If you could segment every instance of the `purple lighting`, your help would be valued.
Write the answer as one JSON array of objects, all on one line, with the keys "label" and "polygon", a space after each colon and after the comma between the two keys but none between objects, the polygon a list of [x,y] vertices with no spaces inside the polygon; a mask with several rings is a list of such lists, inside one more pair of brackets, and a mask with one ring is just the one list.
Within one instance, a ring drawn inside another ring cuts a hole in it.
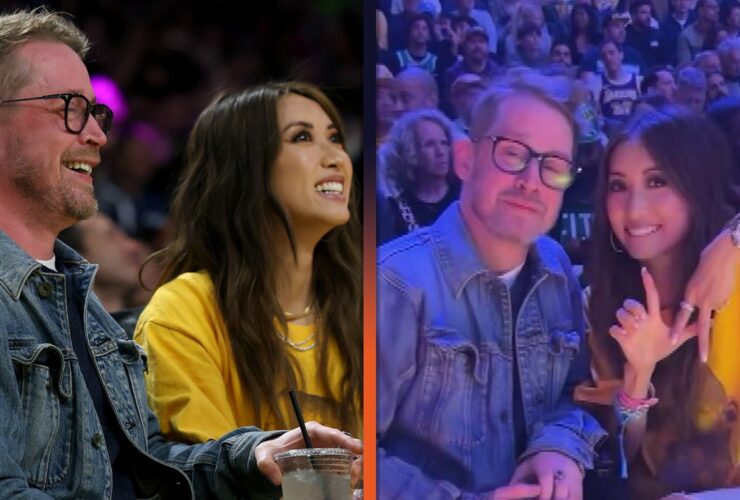
[{"label": "purple lighting", "polygon": [[122,93],[119,87],[110,77],[103,75],[93,75],[91,79],[92,86],[98,102],[105,104],[110,107],[113,112],[114,122],[118,123],[125,121],[128,116],[128,106]]}]

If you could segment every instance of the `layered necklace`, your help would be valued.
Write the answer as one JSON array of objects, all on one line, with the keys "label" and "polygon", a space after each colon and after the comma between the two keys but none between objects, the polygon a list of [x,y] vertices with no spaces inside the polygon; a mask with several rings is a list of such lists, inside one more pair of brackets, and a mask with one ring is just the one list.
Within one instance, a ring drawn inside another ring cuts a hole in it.
[{"label": "layered necklace", "polygon": [[[311,350],[316,346],[315,336],[319,325],[319,319],[317,316],[315,323],[315,328],[307,338],[301,341],[295,342],[289,339],[287,334],[282,334],[276,330],[276,333],[281,340],[287,345],[297,351],[304,352]],[[310,314],[313,308],[313,302],[311,302],[302,312],[294,313],[282,311],[288,323],[294,321],[304,318]]]}]

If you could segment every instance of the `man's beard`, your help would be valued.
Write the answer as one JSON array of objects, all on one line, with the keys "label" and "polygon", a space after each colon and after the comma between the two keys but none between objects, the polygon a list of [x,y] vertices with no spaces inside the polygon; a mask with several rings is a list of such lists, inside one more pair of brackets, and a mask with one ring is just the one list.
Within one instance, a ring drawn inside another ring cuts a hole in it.
[{"label": "man's beard", "polygon": [[23,196],[30,200],[38,203],[40,207],[47,211],[51,210],[67,218],[78,220],[84,220],[89,218],[96,214],[98,210],[98,203],[94,196],[94,190],[91,185],[89,189],[90,195],[88,199],[79,193],[74,193],[66,186],[60,186],[55,197],[50,197],[50,193],[42,187],[37,176],[22,175],[13,178],[13,184]]},{"label": "man's beard", "polygon": [[49,180],[44,178],[50,173],[44,171],[44,167],[34,167],[21,153],[20,144],[16,143],[10,146],[8,161],[12,167],[12,183],[21,195],[36,205],[43,217],[53,217],[58,214],[65,218],[77,220],[88,219],[98,211],[98,205],[94,195],[94,188],[89,185],[89,194],[76,192],[71,183],[61,183],[57,186],[51,185]]}]

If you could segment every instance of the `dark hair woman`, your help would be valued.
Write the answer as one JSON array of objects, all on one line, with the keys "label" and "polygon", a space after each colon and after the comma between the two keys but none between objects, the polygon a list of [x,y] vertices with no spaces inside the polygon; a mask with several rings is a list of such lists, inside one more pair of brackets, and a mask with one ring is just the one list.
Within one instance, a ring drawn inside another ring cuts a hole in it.
[{"label": "dark hair woman", "polygon": [[598,47],[601,40],[599,33],[598,12],[592,5],[584,4],[575,4],[571,10],[570,21],[570,43],[573,65],[579,65],[584,55],[591,49]]},{"label": "dark hair woman", "polygon": [[712,327],[712,345],[708,364],[701,363],[692,329],[673,341],[668,333],[679,310],[696,308],[680,299],[699,258],[701,252],[730,217],[723,196],[723,186],[730,167],[730,153],[724,135],[708,119],[682,111],[663,109],[643,112],[613,138],[605,153],[605,162],[597,188],[591,262],[587,269],[592,286],[587,302],[593,365],[598,388],[579,391],[579,399],[615,405],[617,421],[610,424],[619,431],[625,476],[629,471],[630,498],[657,499],[672,492],[705,490],[740,485],[740,439],[737,416],[740,399],[740,375],[734,365],[740,346],[740,290],[736,289],[728,305],[716,314]]},{"label": "dark hair woman", "polygon": [[336,108],[320,90],[310,84],[272,83],[222,95],[213,101],[197,120],[188,142],[185,172],[176,192],[172,207],[173,242],[155,257],[165,266],[158,288],[137,324],[136,336],[149,355],[148,389],[165,434],[182,441],[201,441],[220,436],[242,425],[256,425],[265,429],[288,428],[294,421],[286,390],[296,388],[305,417],[353,432],[361,431],[362,356],[360,228],[356,210],[352,165],[344,146],[342,124]]}]

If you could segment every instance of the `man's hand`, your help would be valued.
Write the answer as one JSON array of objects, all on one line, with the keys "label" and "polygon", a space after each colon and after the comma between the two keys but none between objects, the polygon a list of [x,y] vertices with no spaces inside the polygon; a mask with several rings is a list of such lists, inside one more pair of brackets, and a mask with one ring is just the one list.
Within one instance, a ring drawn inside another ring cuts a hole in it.
[{"label": "man's hand", "polygon": [[[583,476],[577,463],[567,456],[557,452],[544,451],[536,454],[528,458],[517,467],[510,482],[510,486],[536,482],[538,483],[540,500],[582,500],[583,496],[582,489]],[[510,498],[505,496],[499,498]]]},{"label": "man's hand", "polygon": [[[728,302],[735,284],[735,270],[740,262],[740,250],[732,245],[729,229],[724,229],[702,252],[699,264],[688,283],[684,295],[684,301],[698,308],[697,332],[700,357],[705,363],[708,358],[709,350],[709,339],[712,311],[721,309]],[[685,329],[691,316],[691,311],[682,309],[677,315],[671,333],[672,338],[678,339]]]},{"label": "man's hand", "polygon": [[[299,428],[295,428],[275,439],[262,442],[255,448],[255,456],[259,470],[275,485],[281,485],[281,473],[279,468],[272,458],[275,454],[293,449],[306,448]],[[307,422],[306,426],[312,445],[317,448],[344,448],[359,456],[363,451],[363,445],[361,441],[353,438],[339,430],[321,425],[316,422]]]},{"label": "man's hand", "polygon": [[541,492],[541,487],[537,484],[533,484],[517,483],[498,488],[488,497],[488,500],[518,500],[538,498]]}]

